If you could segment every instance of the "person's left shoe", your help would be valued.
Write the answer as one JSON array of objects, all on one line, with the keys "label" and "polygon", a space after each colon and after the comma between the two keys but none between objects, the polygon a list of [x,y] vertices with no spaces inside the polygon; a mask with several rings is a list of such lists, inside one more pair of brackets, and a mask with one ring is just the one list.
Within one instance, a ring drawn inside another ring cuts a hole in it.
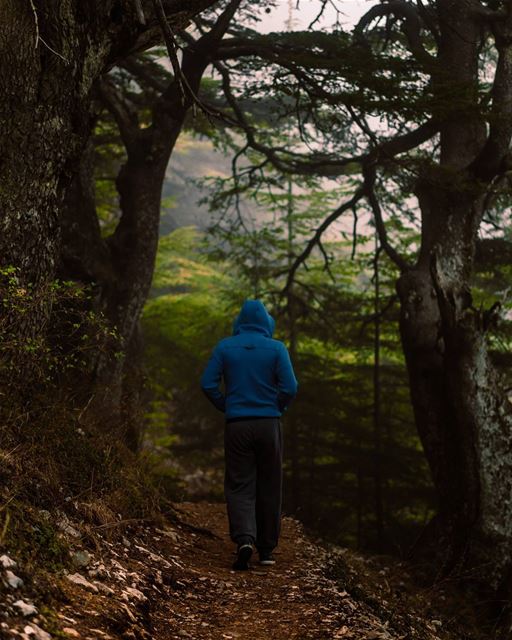
[{"label": "person's left shoe", "polygon": [[238,547],[237,554],[237,558],[231,567],[235,570],[248,570],[248,562],[251,557],[253,552],[253,548],[251,544],[243,544]]}]

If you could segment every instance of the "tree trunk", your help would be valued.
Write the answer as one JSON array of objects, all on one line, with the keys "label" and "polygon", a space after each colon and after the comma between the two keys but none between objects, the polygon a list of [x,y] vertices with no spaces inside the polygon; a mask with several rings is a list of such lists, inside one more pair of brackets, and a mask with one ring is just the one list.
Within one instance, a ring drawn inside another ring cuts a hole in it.
[{"label": "tree trunk", "polygon": [[[142,130],[137,143],[131,149],[126,163],[122,166],[116,181],[120,200],[121,218],[113,235],[105,239],[101,236],[94,191],[94,148],[91,136],[81,160],[79,170],[67,191],[63,213],[63,236],[59,274],[63,278],[76,280],[92,284],[95,294],[91,303],[94,311],[103,313],[116,336],[112,344],[92,354],[86,377],[79,383],[85,400],[93,398],[88,408],[107,418],[113,429],[120,423],[132,424],[134,420],[134,407],[135,379],[141,383],[140,361],[142,340],[138,324],[141,313],[150,289],[158,245],[162,187],[169,158],[183,123],[178,120],[170,131]],[[128,438],[132,446],[136,446],[139,438],[132,427]]]},{"label": "tree trunk", "polygon": [[[0,246],[0,268],[10,264],[18,269],[21,286],[31,283],[39,290],[53,279],[59,258],[61,229],[60,214],[63,192],[71,181],[90,131],[89,112],[91,87],[97,78],[120,57],[153,45],[161,39],[160,27],[155,20],[148,20],[145,26],[140,24],[134,3],[85,0],[79,3],[35,0],[23,3],[7,0],[2,6],[2,23],[0,27],[0,88],[3,96],[0,102],[0,146],[3,152],[0,167],[0,209],[1,223]],[[43,295],[41,305],[14,328],[19,338],[42,335],[51,311],[48,300]],[[214,0],[192,0],[185,11],[177,4],[168,12],[178,28],[184,26],[191,15],[213,4]]]},{"label": "tree trunk", "polygon": [[[84,31],[73,8],[64,3],[62,7],[48,3],[43,18],[42,11],[31,8],[31,4],[6,0],[2,10],[2,24],[0,28],[0,87],[2,94],[0,105],[0,146],[3,152],[0,167],[0,205],[1,223],[0,246],[0,266],[12,265],[17,268],[22,286],[32,283],[38,288],[43,287],[52,277],[56,266],[60,235],[59,212],[63,187],[71,178],[75,160],[79,155],[86,140],[88,95],[91,83],[105,64],[105,51],[94,52],[84,47]],[[25,326],[16,328],[24,336],[38,336],[50,312],[43,300],[37,312],[26,318]]]},{"label": "tree trunk", "polygon": [[[95,205],[92,165],[86,154],[82,161],[82,169],[68,195],[67,229],[62,255],[64,269],[73,277],[89,279],[95,283],[99,292],[96,308],[104,313],[117,336],[118,345],[116,349],[108,348],[97,353],[92,383],[86,390],[94,397],[89,409],[107,417],[110,424],[134,422],[127,404],[133,408],[133,381],[128,380],[126,376],[140,380],[140,347],[139,319],[150,289],[158,245],[162,188],[168,163],[194,95],[198,92],[202,76],[208,63],[208,52],[199,47],[193,50],[187,50],[183,56],[182,71],[190,91],[183,97],[180,83],[174,78],[152,105],[152,125],[142,129],[130,115],[131,107],[109,78],[98,85],[99,95],[116,120],[127,152],[127,162],[122,166],[116,181],[121,217],[114,234],[105,240],[101,239]],[[138,441],[138,437],[131,433],[131,443]]]},{"label": "tree trunk", "polygon": [[438,539],[436,545],[444,570],[477,569],[480,580],[496,589],[507,579],[512,563],[512,511],[509,507],[512,496],[512,419],[509,402],[487,353],[486,334],[491,318],[472,307],[469,283],[481,207],[481,198],[463,194],[455,189],[450,193],[431,184],[427,190],[419,188],[418,195],[422,211],[439,223],[431,227],[438,232],[429,237],[430,247],[427,252],[425,242],[416,268],[403,274],[397,284],[401,305],[400,331],[409,374],[412,400],[417,426],[431,470],[438,497],[438,514],[432,526]]},{"label": "tree trunk", "polygon": [[[158,246],[162,188],[170,157],[183,126],[184,120],[193,100],[189,92],[184,99],[178,81],[173,81],[153,106],[153,121],[150,127],[141,129],[129,124],[118,109],[114,113],[126,144],[128,157],[126,163],[122,166],[116,181],[121,212],[121,219],[113,235],[107,240],[115,278],[106,282],[102,292],[103,307],[120,340],[121,351],[101,353],[97,362],[95,388],[100,407],[110,407],[111,413],[119,413],[123,394],[123,378],[127,354],[134,351],[131,345],[132,337],[139,336],[138,323],[150,290]],[[187,52],[183,56],[182,71],[193,94],[197,93],[208,59],[202,52]],[[132,361],[128,368],[135,372],[136,367]],[[108,91],[104,96],[109,100]]]},{"label": "tree trunk", "polygon": [[[163,182],[169,157],[177,137],[177,133],[166,151],[156,162],[149,160],[145,153],[130,157],[121,170],[116,182],[119,194],[122,217],[115,232],[108,242],[115,274],[115,279],[107,284],[102,292],[102,301],[107,317],[119,336],[121,349],[126,353],[130,348],[130,343],[136,332],[140,316],[150,289],[158,245],[161,195]],[[122,381],[125,358],[124,354],[106,353],[99,356],[96,372],[96,389],[112,408],[121,406]]]},{"label": "tree trunk", "polygon": [[[288,422],[290,439],[292,512],[296,512],[301,507],[300,494],[300,462],[299,439],[299,425],[298,416],[294,406],[292,407],[288,417]],[[287,305],[288,334],[289,338],[289,353],[293,365],[297,368],[297,343],[298,339],[297,324],[297,305],[293,285],[288,288],[286,301]],[[291,268],[293,257],[293,251],[295,235],[294,230],[293,183],[288,177],[287,194],[287,214],[286,218],[287,226],[287,233],[288,267]]]},{"label": "tree trunk", "polygon": [[397,288],[401,303],[400,332],[409,375],[412,402],[417,426],[437,491],[438,512],[429,529],[434,533],[435,551],[444,572],[467,570],[484,586],[496,590],[508,584],[512,563],[512,418],[509,403],[488,355],[486,337],[492,314],[479,311],[472,306],[470,287],[478,229],[481,222],[486,181],[493,178],[485,170],[479,177],[475,170],[488,145],[485,122],[478,106],[478,46],[481,28],[468,3],[457,0],[438,0],[436,7],[440,24],[439,65],[432,82],[436,104],[445,109],[441,131],[439,163],[423,167],[415,189],[422,215],[422,239],[417,264],[399,278]]},{"label": "tree trunk", "polygon": [[374,279],[374,312],[375,316],[374,331],[373,389],[373,424],[374,446],[374,504],[376,536],[376,550],[382,551],[384,540],[384,515],[382,459],[382,428],[381,405],[381,383],[380,360],[381,342],[380,313],[380,286],[379,257],[380,251],[377,232],[375,238]]}]

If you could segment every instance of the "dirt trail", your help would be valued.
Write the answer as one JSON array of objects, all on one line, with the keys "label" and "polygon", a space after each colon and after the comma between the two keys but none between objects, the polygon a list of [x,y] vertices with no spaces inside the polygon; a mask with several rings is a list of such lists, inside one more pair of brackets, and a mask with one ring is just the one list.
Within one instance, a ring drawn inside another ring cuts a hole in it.
[{"label": "dirt trail", "polygon": [[[0,554],[0,639],[49,640],[56,638],[81,638],[85,640],[165,640],[188,638],[192,640],[444,640],[482,640],[467,629],[475,629],[470,608],[459,598],[443,616],[436,605],[447,602],[443,588],[418,589],[414,586],[405,564],[395,559],[365,556],[327,544],[316,544],[306,536],[299,521],[284,516],[275,565],[261,568],[254,555],[249,571],[240,572],[230,569],[235,556],[235,545],[229,540],[226,507],[223,503],[183,502],[172,505],[178,517],[156,521],[120,521],[94,525],[80,517],[82,506],[76,502],[76,517],[57,512],[50,516],[69,551],[68,569],[24,565],[18,558]],[[462,611],[466,628],[459,628],[458,619]]]},{"label": "dirt trail", "polygon": [[257,562],[257,554],[253,555],[248,572],[232,571],[231,564],[235,557],[235,546],[229,539],[225,505],[205,503],[179,503],[178,507],[187,521],[197,526],[209,529],[216,536],[196,535],[192,544],[181,547],[177,541],[173,548],[188,574],[196,577],[192,590],[171,598],[161,606],[153,621],[155,638],[161,639],[190,637],[196,639],[241,639],[268,640],[349,637],[344,626],[343,602],[347,596],[346,592],[340,591],[333,582],[322,577],[320,569],[322,552],[305,538],[298,522],[284,516],[279,547],[275,550],[276,564],[270,567],[261,567]]}]

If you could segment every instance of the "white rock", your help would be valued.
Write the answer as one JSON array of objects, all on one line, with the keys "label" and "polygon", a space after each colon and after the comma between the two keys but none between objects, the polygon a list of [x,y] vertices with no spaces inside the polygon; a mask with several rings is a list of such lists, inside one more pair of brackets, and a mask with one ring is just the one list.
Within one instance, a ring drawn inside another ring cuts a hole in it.
[{"label": "white rock", "polygon": [[92,569],[88,571],[88,575],[93,578],[96,578],[103,579],[109,576],[109,572],[106,569],[104,564],[100,563],[97,567]]},{"label": "white rock", "polygon": [[51,640],[52,636],[37,625],[33,623],[30,625],[26,625],[24,629],[25,636],[36,638],[36,640]]},{"label": "white rock", "polygon": [[161,529],[155,529],[157,532],[169,538],[174,542],[177,542],[180,536],[177,533],[177,532],[169,528],[167,528],[163,530]]},{"label": "white rock", "polygon": [[58,617],[63,620],[74,625],[78,624],[77,623],[77,621],[73,618],[66,616],[61,613],[57,613]]},{"label": "white rock", "polygon": [[78,538],[81,536],[80,532],[75,529],[69,522],[69,518],[63,512],[61,516],[57,523],[56,523],[59,529],[65,533],[73,537]]},{"label": "white rock", "polygon": [[15,567],[17,563],[8,556],[4,554],[0,556],[0,566],[1,566],[5,569],[9,569]]},{"label": "white rock", "polygon": [[63,632],[70,636],[75,637],[80,637],[80,634],[74,628],[70,627],[64,627],[63,630]]},{"label": "white rock", "polygon": [[76,538],[80,537],[80,533],[77,530],[67,523],[63,521],[57,523],[57,526],[65,533],[71,536]]},{"label": "white rock", "polygon": [[146,601],[147,597],[139,590],[135,588],[130,587],[126,587],[123,593],[127,593],[128,595],[133,597],[142,602]]},{"label": "white rock", "polygon": [[94,593],[98,593],[98,588],[93,584],[87,580],[81,575],[77,573],[71,574],[66,576],[67,579],[75,584],[81,586],[89,591]]},{"label": "white rock", "polygon": [[23,586],[23,580],[17,576],[11,571],[6,569],[5,573],[5,577],[4,582],[5,583],[9,586],[14,589],[16,589]]},{"label": "white rock", "polygon": [[115,590],[105,584],[97,582],[96,584],[100,592],[104,593],[105,595],[110,596],[115,595]]},{"label": "white rock", "polygon": [[27,603],[20,599],[13,603],[13,606],[17,608],[23,616],[27,617],[28,616],[35,615],[37,612],[37,608],[33,604]]}]

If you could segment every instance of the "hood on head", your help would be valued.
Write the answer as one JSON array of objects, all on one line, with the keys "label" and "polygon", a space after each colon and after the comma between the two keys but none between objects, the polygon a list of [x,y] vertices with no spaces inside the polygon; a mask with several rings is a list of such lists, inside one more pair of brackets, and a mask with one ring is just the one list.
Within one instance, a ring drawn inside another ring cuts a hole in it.
[{"label": "hood on head", "polygon": [[237,335],[242,332],[247,331],[254,331],[262,333],[268,337],[272,337],[275,326],[275,322],[271,315],[269,314],[260,300],[245,300],[239,313],[233,324],[233,335]]}]

